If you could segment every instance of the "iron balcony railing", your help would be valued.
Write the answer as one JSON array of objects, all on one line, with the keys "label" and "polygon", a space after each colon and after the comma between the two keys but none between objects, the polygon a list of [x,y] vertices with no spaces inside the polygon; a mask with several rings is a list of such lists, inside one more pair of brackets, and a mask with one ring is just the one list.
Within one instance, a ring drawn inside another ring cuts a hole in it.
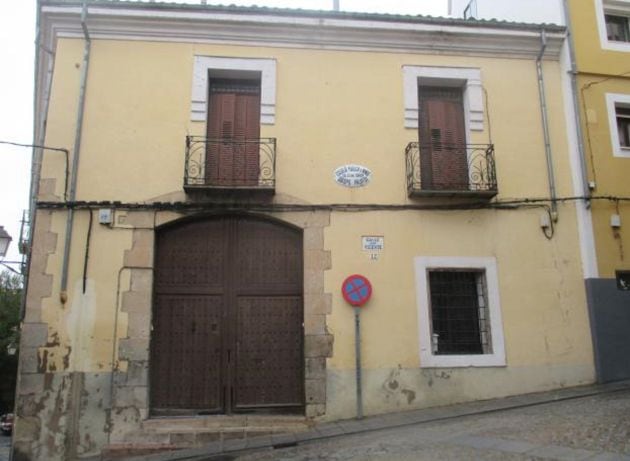
[{"label": "iron balcony railing", "polygon": [[494,144],[446,144],[410,142],[405,149],[406,165],[407,187],[409,196],[459,196],[491,198],[498,193],[494,154]]},{"label": "iron balcony railing", "polygon": [[184,185],[185,189],[221,189],[225,190],[236,189],[258,190],[273,192],[275,188],[276,138],[247,139],[227,138],[210,138],[198,136],[186,136],[186,147]]}]

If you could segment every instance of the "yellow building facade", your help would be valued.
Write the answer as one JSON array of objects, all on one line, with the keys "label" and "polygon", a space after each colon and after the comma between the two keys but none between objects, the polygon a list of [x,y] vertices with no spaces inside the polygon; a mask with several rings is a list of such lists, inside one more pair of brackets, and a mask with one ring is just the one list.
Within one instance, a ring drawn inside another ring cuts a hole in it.
[{"label": "yellow building facade", "polygon": [[586,2],[574,1],[567,2],[574,55],[574,91],[580,127],[579,137],[583,168],[584,195],[591,198],[590,203],[592,226],[591,236],[594,246],[591,257],[585,260],[587,294],[589,301],[598,380],[603,382],[630,378],[630,365],[625,358],[630,351],[630,343],[626,333],[630,325],[628,310],[630,303],[630,264],[627,253],[630,237],[624,229],[630,219],[630,183],[627,178],[630,173],[630,52],[630,1],[591,0]]},{"label": "yellow building facade", "polygon": [[[570,105],[561,57],[565,44],[565,27],[450,19],[255,8],[168,5],[127,2],[45,2],[39,1],[40,42],[36,83],[36,144],[68,149],[68,167],[62,152],[35,152],[33,188],[37,198],[22,342],[14,450],[26,459],[74,459],[117,450],[185,447],[217,438],[242,437],[324,421],[355,418],[359,402],[367,415],[519,394],[594,382],[595,374],[582,262],[579,206],[573,199],[575,186],[566,111]],[[372,297],[359,309],[362,394],[357,397],[355,310],[346,300],[368,296],[359,283],[343,282],[355,273],[370,280]]]}]

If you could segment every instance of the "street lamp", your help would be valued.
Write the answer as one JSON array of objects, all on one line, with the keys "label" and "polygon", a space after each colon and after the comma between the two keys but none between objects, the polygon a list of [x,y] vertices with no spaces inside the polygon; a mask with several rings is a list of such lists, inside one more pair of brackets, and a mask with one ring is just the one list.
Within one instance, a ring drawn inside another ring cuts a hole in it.
[{"label": "street lamp", "polygon": [[13,356],[16,355],[17,351],[17,347],[15,343],[12,340],[7,346],[7,353],[9,356]]},{"label": "street lamp", "polygon": [[0,258],[4,258],[6,255],[9,245],[12,240],[11,236],[6,232],[3,226],[0,226]]},{"label": "street lamp", "polygon": [[[0,226],[0,265],[9,270],[19,275],[23,275],[22,270],[23,262],[15,261],[10,261],[4,260],[5,255],[6,256],[9,245],[12,240],[12,238],[5,230],[3,226]],[[20,271],[13,269],[9,264],[19,264],[21,268]]]}]

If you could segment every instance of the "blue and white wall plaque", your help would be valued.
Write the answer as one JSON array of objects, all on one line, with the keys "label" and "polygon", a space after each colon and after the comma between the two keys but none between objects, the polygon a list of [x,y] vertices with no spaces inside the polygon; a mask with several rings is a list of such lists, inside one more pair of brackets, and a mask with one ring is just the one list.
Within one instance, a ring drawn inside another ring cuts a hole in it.
[{"label": "blue and white wall plaque", "polygon": [[361,165],[351,164],[341,166],[334,171],[334,180],[340,185],[351,188],[363,187],[369,183],[372,173],[368,168]]}]

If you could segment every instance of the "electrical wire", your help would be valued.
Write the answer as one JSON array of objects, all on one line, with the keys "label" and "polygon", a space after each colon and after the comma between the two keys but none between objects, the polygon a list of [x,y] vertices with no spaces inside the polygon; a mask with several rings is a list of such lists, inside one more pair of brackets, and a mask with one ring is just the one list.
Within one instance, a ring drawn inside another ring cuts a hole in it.
[{"label": "electrical wire", "polygon": [[483,85],[482,88],[484,95],[485,106],[487,117],[486,115],[488,126],[488,132],[489,144],[493,144],[492,137],[492,128],[490,112],[489,104],[488,99],[488,92],[487,90]]},{"label": "electrical wire", "polygon": [[87,209],[110,208],[125,210],[189,211],[206,211],[210,210],[225,211],[300,211],[304,212],[313,211],[327,211],[350,212],[375,211],[434,210],[461,210],[517,208],[521,206],[537,204],[544,205],[549,205],[554,202],[559,203],[578,201],[607,201],[630,202],[630,196],[568,196],[570,197],[544,198],[526,198],[499,200],[488,202],[484,201],[462,202],[446,204],[357,204],[347,203],[313,204],[240,203],[210,202],[132,202],[110,201],[76,201],[72,202],[50,201],[43,201],[37,202],[37,207],[43,209]]},{"label": "electrical wire", "polygon": [[109,208],[129,210],[153,210],[154,229],[156,227],[157,213],[161,211],[176,211],[192,213],[213,211],[232,212],[285,212],[289,211],[304,212],[320,211],[339,212],[401,211],[407,211],[492,210],[517,210],[523,208],[542,208],[548,216],[549,225],[541,228],[546,239],[551,240],[555,234],[555,222],[551,204],[582,201],[589,204],[593,201],[610,201],[614,202],[619,213],[619,203],[624,202],[630,202],[630,196],[569,196],[571,197],[543,198],[530,198],[499,200],[491,202],[464,202],[449,204],[342,204],[272,204],[266,203],[248,204],[209,202],[175,202],[125,203],[117,201],[84,202],[38,202],[37,207],[44,209],[90,209],[90,221],[84,271],[84,291],[87,262],[87,252],[89,248],[89,237],[92,225],[92,210],[98,208]]},{"label": "electrical wire", "polygon": [[[616,227],[613,227],[613,235],[618,245],[620,260],[624,262],[624,249],[623,242],[621,234],[620,229]],[[619,205],[619,201],[617,200],[613,203],[615,203],[615,211],[617,215],[620,215]]]},{"label": "electrical wire", "polygon": [[592,86],[600,84],[613,79],[626,77],[626,76],[630,75],[630,70],[622,73],[608,76],[599,80],[584,84],[580,89],[582,108],[585,120],[586,135],[591,169],[591,173],[593,177],[593,181],[597,184],[597,177],[595,164],[590,130],[587,113],[586,98],[586,90],[590,89]]},{"label": "electrical wire", "polygon": [[543,233],[545,237],[549,240],[551,240],[555,234],[555,226],[552,211],[550,207],[545,206],[544,208],[548,215],[548,219],[549,225],[548,227],[544,226],[541,227]]},{"label": "electrical wire", "polygon": [[87,274],[87,270],[89,257],[89,253],[91,237],[93,221],[93,209],[89,209],[89,221],[86,239],[85,253],[84,258],[83,272],[82,285],[82,291],[84,295],[86,291]]},{"label": "electrical wire", "polygon": [[13,142],[0,140],[0,144],[10,145],[14,146],[34,148],[53,151],[62,152],[65,154],[65,170],[64,193],[64,200],[68,200],[68,190],[69,164],[69,150],[64,148],[49,147],[41,145],[20,143]]},{"label": "electrical wire", "polygon": [[25,275],[9,266],[9,264],[12,262],[6,262],[0,261],[0,266],[2,266],[12,272],[18,275],[22,276]]},{"label": "electrical wire", "polygon": [[607,77],[601,79],[597,81],[587,83],[581,88],[587,89],[595,85],[600,84],[613,79],[625,77],[630,75],[630,71],[627,71],[622,73],[618,74],[611,75]]}]

